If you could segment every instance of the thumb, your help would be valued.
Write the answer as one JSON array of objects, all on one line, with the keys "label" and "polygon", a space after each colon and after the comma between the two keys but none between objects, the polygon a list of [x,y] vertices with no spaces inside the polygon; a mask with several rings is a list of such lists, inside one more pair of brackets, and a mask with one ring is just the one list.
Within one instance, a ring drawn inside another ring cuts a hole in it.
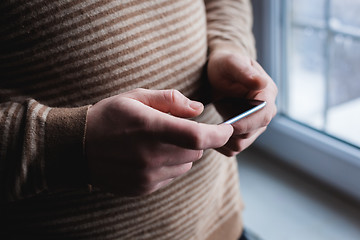
[{"label": "thumb", "polygon": [[186,97],[177,90],[172,89],[170,90],[156,90],[140,89],[136,89],[127,93],[128,97],[135,99],[141,102],[146,105],[165,113],[169,113],[177,117],[188,118],[194,117],[198,115],[203,111],[204,107],[202,103],[195,101],[193,101]]}]

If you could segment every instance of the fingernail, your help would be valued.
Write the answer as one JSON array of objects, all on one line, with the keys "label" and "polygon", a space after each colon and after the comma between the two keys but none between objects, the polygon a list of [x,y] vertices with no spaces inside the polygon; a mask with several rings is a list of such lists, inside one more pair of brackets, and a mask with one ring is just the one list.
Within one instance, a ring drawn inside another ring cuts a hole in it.
[{"label": "fingernail", "polygon": [[203,107],[203,104],[199,102],[195,101],[191,101],[189,105],[192,109],[197,110]]}]

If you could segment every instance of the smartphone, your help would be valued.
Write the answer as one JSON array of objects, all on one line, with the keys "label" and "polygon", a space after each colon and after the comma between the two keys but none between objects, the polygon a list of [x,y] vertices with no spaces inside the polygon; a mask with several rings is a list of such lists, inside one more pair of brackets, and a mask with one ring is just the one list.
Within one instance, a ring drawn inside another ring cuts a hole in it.
[{"label": "smartphone", "polygon": [[218,112],[227,119],[227,120],[222,123],[233,124],[243,118],[261,109],[266,106],[266,101],[252,99],[230,98],[225,98],[213,102],[214,105]]}]

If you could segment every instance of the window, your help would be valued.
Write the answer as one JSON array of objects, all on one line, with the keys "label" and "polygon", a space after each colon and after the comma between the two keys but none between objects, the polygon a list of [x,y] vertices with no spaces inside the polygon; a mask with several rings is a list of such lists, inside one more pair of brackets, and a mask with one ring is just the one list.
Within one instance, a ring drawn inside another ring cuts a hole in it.
[{"label": "window", "polygon": [[270,75],[277,83],[279,90],[278,102],[279,112],[278,116],[273,120],[265,134],[263,134],[255,144],[287,162],[351,196],[360,200],[360,153],[360,66],[360,21],[357,15],[360,11],[360,1],[340,0],[253,0],[255,19],[254,31],[257,40],[257,44],[259,61]]},{"label": "window", "polygon": [[286,115],[292,118],[359,147],[360,143],[360,23],[358,16],[360,9],[360,1],[346,0],[290,0],[282,10],[284,24],[286,33],[284,42],[287,42],[286,57],[286,88],[285,93],[286,105],[283,110]]}]

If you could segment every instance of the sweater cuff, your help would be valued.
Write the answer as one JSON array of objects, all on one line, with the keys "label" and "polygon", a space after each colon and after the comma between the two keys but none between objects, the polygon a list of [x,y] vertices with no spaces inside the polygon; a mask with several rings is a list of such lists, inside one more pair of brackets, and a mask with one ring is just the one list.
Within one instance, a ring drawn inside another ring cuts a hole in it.
[{"label": "sweater cuff", "polygon": [[87,186],[88,180],[88,173],[87,164],[83,150],[85,134],[87,112],[90,106],[83,106],[85,107],[71,108],[53,108],[49,113],[46,120],[45,133],[45,175],[49,191],[56,189],[63,188],[71,188]]}]

